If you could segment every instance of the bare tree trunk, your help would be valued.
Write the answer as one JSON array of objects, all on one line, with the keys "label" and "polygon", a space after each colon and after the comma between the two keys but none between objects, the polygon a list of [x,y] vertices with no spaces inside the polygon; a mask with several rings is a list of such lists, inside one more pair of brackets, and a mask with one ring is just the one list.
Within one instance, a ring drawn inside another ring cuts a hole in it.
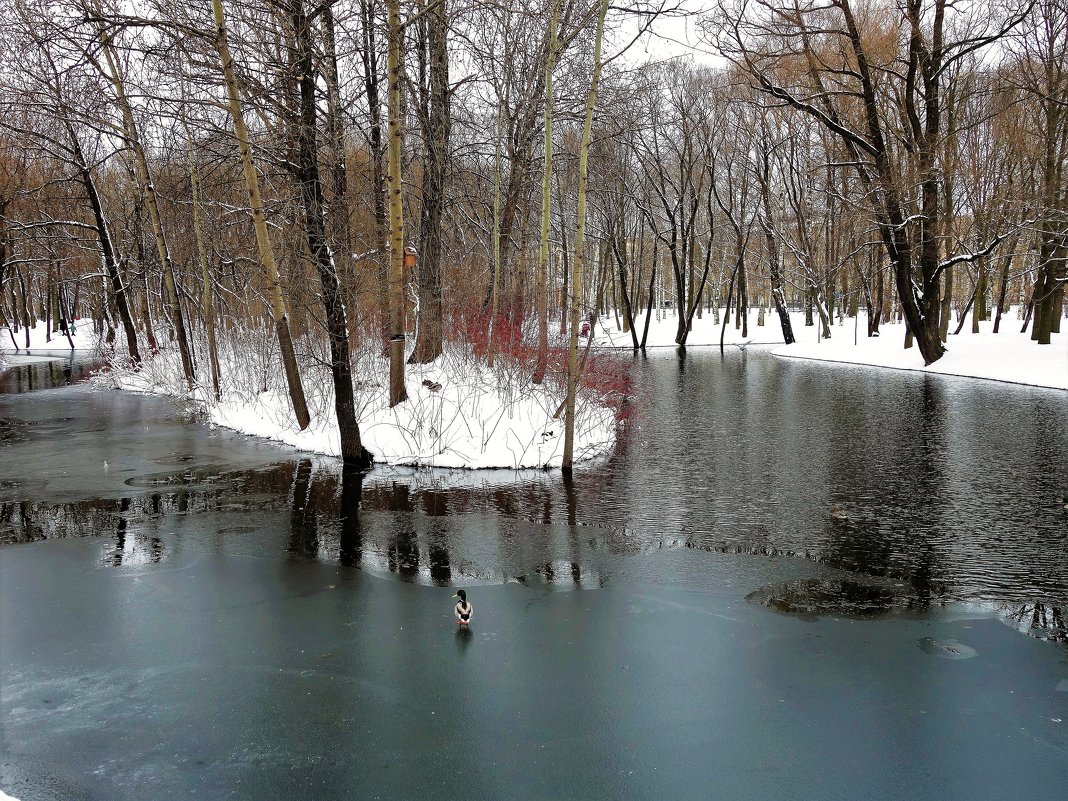
[{"label": "bare tree trunk", "polygon": [[741,319],[741,335],[743,339],[748,338],[748,312],[749,308],[748,297],[748,289],[746,269],[744,261],[739,265],[738,276],[738,306],[736,312],[736,321]]},{"label": "bare tree trunk", "polygon": [[[151,286],[148,267],[148,257],[144,243],[143,226],[143,206],[141,195],[135,191],[133,199],[133,209],[135,245],[137,263],[141,287],[140,298],[140,313],[150,352],[154,355],[159,353],[160,349],[156,338],[152,319],[151,296]],[[131,183],[136,183],[133,166],[127,165]]]},{"label": "bare tree trunk", "polygon": [[972,333],[979,333],[980,329],[979,322],[987,320],[987,315],[986,302],[985,298],[987,289],[987,280],[985,259],[976,260],[977,276],[976,287],[973,302],[972,327]]},{"label": "bare tree trunk", "polygon": [[562,266],[562,288],[560,300],[561,312],[559,333],[561,337],[566,334],[569,318],[568,309],[569,287],[571,268],[569,255],[570,251],[567,238],[567,230],[564,212],[564,197],[558,181],[558,207],[560,234],[560,247]]},{"label": "bare tree trunk", "polygon": [[760,159],[757,165],[757,177],[760,184],[763,209],[761,220],[769,262],[771,292],[780,324],[785,344],[789,345],[795,342],[783,289],[779,248],[774,229],[774,218],[771,204],[769,136],[766,124],[762,116],[762,133],[764,141],[759,155]]},{"label": "bare tree trunk", "polygon": [[291,0],[290,12],[295,42],[295,63],[300,93],[300,117],[298,131],[298,155],[297,172],[300,183],[307,244],[320,280],[331,354],[331,369],[342,460],[348,464],[369,467],[373,459],[363,446],[356,417],[345,307],[332,254],[326,238],[323,192],[318,166],[316,103],[316,76],[313,63],[310,24],[301,0]]},{"label": "bare tree trunk", "polygon": [[627,244],[624,223],[621,212],[616,225],[619,230],[610,232],[610,243],[617,266],[618,274],[620,301],[624,308],[623,329],[631,334],[633,350],[638,352],[640,345],[633,321],[632,300],[627,285],[627,261],[626,254]]},{"label": "bare tree trunk", "polygon": [[[25,281],[25,274],[26,269],[25,266],[22,270],[16,269],[16,273],[21,291],[21,305],[24,334],[24,348],[29,349],[31,343],[30,338],[30,330],[33,324],[33,319],[30,312],[29,303],[29,298]],[[114,334],[112,333],[109,343],[113,342]],[[136,348],[136,337],[134,343]],[[121,292],[121,282],[119,288]]]},{"label": "bare tree trunk", "polygon": [[728,287],[728,295],[726,301],[724,315],[721,328],[720,345],[721,356],[724,352],[725,338],[725,331],[730,319],[730,312],[733,299],[734,288],[739,271],[742,267],[744,257],[742,251],[739,251],[734,269]]},{"label": "bare tree trunk", "polygon": [[100,32],[107,69],[103,71],[111,82],[122,115],[124,132],[127,143],[133,151],[139,187],[145,201],[165,283],[165,296],[169,317],[174,330],[187,384],[191,390],[195,384],[195,370],[173,266],[164,233],[154,185],[150,169],[126,92],[124,79],[120,72],[111,34],[102,26]]},{"label": "bare tree trunk", "polygon": [[45,287],[42,308],[45,324],[45,339],[46,343],[51,342],[51,335],[53,332],[54,318],[53,313],[52,294],[54,290],[53,283],[54,264],[50,264],[45,275]]},{"label": "bare tree trunk", "polygon": [[[954,285],[954,270],[951,266],[946,268],[943,276],[941,297],[939,305],[939,337],[942,342],[946,341],[952,313],[952,305]],[[954,218],[952,170],[946,170],[947,174],[943,184],[943,192],[945,207],[943,214],[945,229],[945,240],[949,242],[953,241],[952,225]],[[948,139],[950,148],[955,148],[956,137],[954,132]],[[950,120],[954,117],[953,104],[951,100],[949,112]]]},{"label": "bare tree trunk", "polygon": [[199,183],[195,163],[190,155],[190,175],[192,202],[193,232],[196,243],[197,254],[201,269],[202,287],[201,299],[207,343],[211,376],[214,396],[217,401],[221,399],[220,373],[216,336],[214,306],[214,288],[211,276],[200,223]]},{"label": "bare tree trunk", "polygon": [[321,7],[322,52],[323,70],[327,91],[326,127],[329,155],[327,160],[330,191],[329,218],[332,224],[334,244],[332,251],[336,258],[340,249],[339,282],[350,292],[354,289],[352,229],[349,210],[349,200],[347,158],[336,41],[336,28],[333,8],[329,3]]},{"label": "bare tree trunk", "polygon": [[441,0],[426,12],[427,47],[429,59],[429,91],[422,113],[427,150],[427,162],[424,170],[420,225],[419,308],[420,320],[417,340],[410,361],[414,363],[430,363],[441,354],[443,345],[443,318],[441,262],[442,258],[441,226],[451,123],[451,115],[448,84],[449,69],[447,36],[448,22],[445,0]]},{"label": "bare tree trunk", "polygon": [[996,334],[999,330],[1002,315],[1005,310],[1006,297],[1009,281],[1009,273],[1012,261],[1012,253],[1015,249],[1018,238],[1014,237],[1007,247],[1007,255],[1003,256],[1002,261],[1002,268],[1000,278],[1000,282],[995,317],[992,331]]},{"label": "bare tree trunk", "polygon": [[[387,75],[388,80],[387,103],[387,131],[388,153],[387,189],[390,237],[389,312],[391,342],[404,342],[404,233],[401,170],[402,121],[401,116],[401,52],[403,33],[400,18],[400,0],[387,0],[388,36]],[[404,381],[403,349],[390,344],[390,407],[395,406],[408,398]]]},{"label": "bare tree trunk", "polygon": [[545,71],[544,148],[544,169],[542,181],[542,199],[536,297],[538,321],[538,339],[536,364],[532,380],[536,385],[543,382],[547,364],[548,342],[548,308],[547,285],[551,200],[551,185],[553,162],[552,129],[553,75],[559,50],[558,29],[558,19],[561,0],[552,0],[550,10],[548,50]]},{"label": "bare tree trunk", "polygon": [[9,237],[7,226],[7,212],[8,200],[0,197],[0,328],[9,328],[10,334],[10,324],[5,313],[6,299],[4,293]]},{"label": "bare tree trunk", "polygon": [[141,267],[141,314],[148,344],[151,353],[155,354],[159,353],[159,346],[155,336],[154,327],[152,323],[151,314],[150,294],[151,290],[147,268],[142,260]]},{"label": "bare tree trunk", "polygon": [[594,49],[594,65],[590,89],[587,99],[584,126],[580,145],[577,196],[577,223],[572,271],[571,329],[568,362],[564,449],[561,467],[566,474],[570,474],[573,468],[575,413],[578,372],[577,358],[580,308],[583,290],[583,269],[585,240],[586,192],[588,173],[588,160],[593,118],[602,66],[601,52],[604,24],[608,8],[608,0],[599,0],[598,17]]},{"label": "bare tree trunk", "polygon": [[655,301],[655,289],[657,276],[658,244],[657,240],[654,235],[653,245],[652,262],[648,287],[646,311],[641,340],[640,345],[640,350],[644,353]]},{"label": "bare tree trunk", "polygon": [[228,96],[228,106],[233,121],[251,208],[260,260],[268,275],[272,312],[294,415],[300,428],[304,429],[310,424],[310,418],[297,364],[281,287],[281,282],[270,239],[247,129],[245,124],[235,71],[229,48],[225,18],[221,0],[211,0],[217,28],[215,46],[219,54]]},{"label": "bare tree trunk", "polygon": [[374,285],[378,287],[377,300],[380,311],[380,325],[383,347],[387,348],[390,334],[389,319],[389,248],[385,186],[386,180],[384,166],[386,146],[382,134],[380,91],[380,78],[378,70],[378,49],[375,33],[374,0],[361,0],[360,9],[363,41],[361,51],[364,69],[364,87],[367,100],[369,123],[368,135],[372,172],[372,199],[375,245],[377,252],[374,259],[376,270]]},{"label": "bare tree trunk", "polygon": [[487,342],[487,363],[492,366],[495,352],[493,341],[496,331],[501,275],[501,173],[503,126],[503,109],[499,102],[497,110],[497,124],[495,146],[492,247],[492,266],[489,293],[489,312]]},{"label": "bare tree trunk", "polygon": [[[66,126],[70,139],[75,162],[78,167],[82,183],[90,203],[100,245],[105,270],[111,282],[115,302],[126,337],[129,356],[135,364],[141,362],[133,319],[129,306],[126,287],[120,274],[107,222],[96,186],[76,133],[72,125],[67,121]],[[27,327],[27,348],[29,345],[29,336]]]}]

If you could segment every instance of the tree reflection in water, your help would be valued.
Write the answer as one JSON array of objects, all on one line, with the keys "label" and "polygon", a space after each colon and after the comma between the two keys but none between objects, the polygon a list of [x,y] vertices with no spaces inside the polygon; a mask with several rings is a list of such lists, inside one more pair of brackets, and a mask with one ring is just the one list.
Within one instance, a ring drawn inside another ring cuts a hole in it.
[{"label": "tree reflection in water", "polygon": [[302,459],[296,464],[290,496],[291,506],[289,552],[315,559],[319,553],[319,541],[317,523],[317,511],[311,502],[312,476],[312,463],[310,459]]},{"label": "tree reflection in water", "polygon": [[[539,472],[501,476],[399,470],[368,473],[306,458],[252,470],[224,472],[208,466],[133,477],[126,484],[145,493],[120,499],[90,499],[64,503],[18,500],[0,501],[0,544],[113,533],[103,559],[115,565],[160,562],[167,554],[163,541],[138,532],[172,514],[207,522],[185,528],[182,536],[208,536],[223,551],[236,534],[262,548],[282,547],[290,556],[392,573],[403,581],[448,586],[457,581],[531,580],[564,588],[603,586],[593,551],[611,556],[682,547],[718,553],[804,558],[878,578],[874,593],[869,583],[780,588],[771,601],[787,608],[851,607],[869,615],[901,609],[919,611],[956,599],[940,579],[946,572],[944,552],[928,547],[903,570],[881,531],[885,525],[873,510],[841,498],[827,508],[820,551],[797,553],[778,546],[771,536],[758,544],[714,539],[700,529],[675,538],[657,535],[656,542],[641,525],[595,525],[597,494],[589,491],[599,480],[597,470],[574,478]],[[1044,597],[1031,602],[990,611],[1028,633],[1058,642],[1066,639],[1062,608]],[[287,514],[289,524],[273,539],[271,524],[239,525],[246,514]],[[928,464],[927,491],[937,496],[944,478],[935,465]],[[8,499],[22,490],[16,485],[0,488]],[[930,431],[929,447],[938,450],[937,432]]]},{"label": "tree reflection in water", "polygon": [[74,384],[87,378],[101,365],[93,360],[77,361],[72,351],[69,359],[33,363],[8,367],[0,370],[0,394],[9,394],[13,395]]},{"label": "tree reflection in water", "polygon": [[339,518],[339,561],[343,566],[356,567],[360,566],[363,541],[361,511],[364,471],[348,464],[342,467]]},{"label": "tree reflection in water", "polygon": [[1068,629],[1063,608],[1041,602],[1033,602],[1020,605],[1002,604],[997,607],[998,616],[1005,622],[1024,634],[1039,639],[1068,645]]},{"label": "tree reflection in water", "polygon": [[134,515],[139,519],[144,518],[145,498],[124,498],[120,499],[92,499],[74,502],[57,504],[35,501],[21,501],[0,502],[0,544],[13,544],[98,535],[117,531],[124,524],[128,516]]}]

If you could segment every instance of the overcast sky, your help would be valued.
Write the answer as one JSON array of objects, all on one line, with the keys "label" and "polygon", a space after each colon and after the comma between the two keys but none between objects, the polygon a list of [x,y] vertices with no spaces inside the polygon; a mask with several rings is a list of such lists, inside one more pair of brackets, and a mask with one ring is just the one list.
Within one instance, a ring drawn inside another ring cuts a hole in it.
[{"label": "overcast sky", "polygon": [[[650,31],[627,54],[627,61],[638,63],[653,59],[665,59],[678,56],[688,56],[699,62],[715,62],[720,60],[701,42],[700,29],[700,13],[713,4],[707,0],[682,0],[682,8],[693,15],[685,17],[664,17],[657,20]],[[622,30],[616,39],[621,46],[631,38],[638,29],[637,23],[632,23],[632,33],[625,37]]]}]

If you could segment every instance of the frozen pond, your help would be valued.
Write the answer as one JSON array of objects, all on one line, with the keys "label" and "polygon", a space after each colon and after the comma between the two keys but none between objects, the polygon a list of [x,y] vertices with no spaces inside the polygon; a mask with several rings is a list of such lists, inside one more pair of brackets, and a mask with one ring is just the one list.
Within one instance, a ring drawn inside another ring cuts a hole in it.
[{"label": "frozen pond", "polygon": [[[0,723],[0,787],[21,799],[410,798],[435,793],[457,797],[821,799],[1058,797],[1068,777],[1068,678],[1062,611],[1068,598],[1068,453],[1064,393],[960,379],[788,362],[751,351],[652,357],[634,365],[634,411],[616,455],[565,482],[555,473],[342,472],[326,461],[181,420],[165,401],[79,387],[38,388],[67,380],[63,366],[24,367],[1,378],[0,438]],[[477,611],[469,637],[453,631],[450,594],[467,586]]]}]

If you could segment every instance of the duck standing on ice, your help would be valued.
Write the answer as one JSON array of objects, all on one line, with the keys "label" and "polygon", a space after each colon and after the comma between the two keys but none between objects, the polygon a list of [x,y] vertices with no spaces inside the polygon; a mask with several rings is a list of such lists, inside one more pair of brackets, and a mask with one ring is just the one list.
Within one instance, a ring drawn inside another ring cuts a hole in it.
[{"label": "duck standing on ice", "polygon": [[462,626],[469,625],[473,612],[473,605],[467,601],[466,592],[461,589],[452,598],[459,598],[454,609],[457,623]]}]

